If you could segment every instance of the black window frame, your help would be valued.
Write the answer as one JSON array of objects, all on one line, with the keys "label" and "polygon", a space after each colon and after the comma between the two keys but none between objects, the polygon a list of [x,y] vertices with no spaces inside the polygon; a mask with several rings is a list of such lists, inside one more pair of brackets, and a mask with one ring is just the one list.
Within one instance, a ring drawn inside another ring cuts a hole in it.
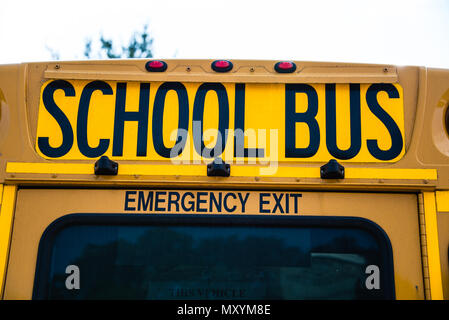
[{"label": "black window frame", "polygon": [[381,277],[381,285],[385,290],[385,300],[395,300],[394,265],[393,252],[390,240],[385,231],[377,224],[371,220],[359,217],[339,216],[275,216],[253,215],[187,214],[154,214],[90,213],[73,213],[61,217],[53,221],[44,231],[39,243],[32,296],[33,300],[42,300],[47,298],[51,259],[53,252],[53,243],[59,232],[66,227],[80,225],[98,226],[111,225],[129,226],[140,225],[163,226],[171,225],[176,226],[225,226],[278,227],[291,228],[306,227],[329,228],[354,228],[363,230],[371,234],[378,244],[380,248],[382,264],[386,272],[386,276]]}]

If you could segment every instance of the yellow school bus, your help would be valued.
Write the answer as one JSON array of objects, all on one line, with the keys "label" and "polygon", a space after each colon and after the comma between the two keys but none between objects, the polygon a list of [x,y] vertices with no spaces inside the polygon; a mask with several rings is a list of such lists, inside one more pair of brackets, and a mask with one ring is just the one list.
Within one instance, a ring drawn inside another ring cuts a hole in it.
[{"label": "yellow school bus", "polygon": [[422,67],[366,64],[287,61],[215,60],[135,60],[120,60],[31,63],[0,65],[0,297],[6,300],[29,299],[274,300],[324,299],[449,299],[449,70]]}]

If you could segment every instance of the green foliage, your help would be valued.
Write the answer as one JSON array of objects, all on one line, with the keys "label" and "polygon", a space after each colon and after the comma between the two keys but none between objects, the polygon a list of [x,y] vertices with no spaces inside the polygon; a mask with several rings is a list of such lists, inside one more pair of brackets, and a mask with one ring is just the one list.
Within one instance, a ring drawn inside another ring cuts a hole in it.
[{"label": "green foliage", "polygon": [[116,49],[112,40],[113,39],[106,39],[102,34],[99,38],[101,46],[98,53],[94,56],[92,52],[92,39],[87,40],[85,45],[84,56],[89,59],[98,58],[102,59],[106,58],[110,59],[125,58],[153,58],[152,50],[152,46],[153,40],[150,36],[148,32],[148,25],[144,25],[142,32],[134,33],[127,46],[122,46],[120,51],[116,51]]}]

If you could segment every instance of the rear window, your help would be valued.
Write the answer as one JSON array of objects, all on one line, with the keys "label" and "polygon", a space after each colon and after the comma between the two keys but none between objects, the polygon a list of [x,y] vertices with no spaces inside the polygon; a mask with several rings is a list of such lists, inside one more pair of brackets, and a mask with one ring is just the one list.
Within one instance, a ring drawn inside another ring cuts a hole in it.
[{"label": "rear window", "polygon": [[394,284],[391,245],[385,233],[374,223],[359,218],[315,217],[209,216],[166,215],[75,214],[62,217],[47,228],[40,242],[33,295],[34,299],[201,299],[253,299],[258,300],[277,299],[394,299]]}]

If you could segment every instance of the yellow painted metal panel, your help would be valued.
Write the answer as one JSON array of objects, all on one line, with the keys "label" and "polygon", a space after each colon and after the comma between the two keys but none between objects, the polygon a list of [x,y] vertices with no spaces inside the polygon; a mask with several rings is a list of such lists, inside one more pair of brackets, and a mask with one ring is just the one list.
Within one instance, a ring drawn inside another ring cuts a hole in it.
[{"label": "yellow painted metal panel", "polygon": [[[32,188],[19,190],[14,223],[14,236],[11,246],[11,252],[5,294],[5,299],[31,299],[39,241],[44,230],[56,219],[67,214],[85,212],[100,214],[110,213],[145,214],[168,214],[168,207],[169,192],[191,192],[198,201],[198,192],[208,193],[212,190],[141,189],[87,189],[83,188],[69,189],[43,189]],[[420,249],[417,200],[416,194],[395,193],[335,192],[302,192],[302,197],[298,199],[298,215],[330,217],[340,216],[365,218],[377,224],[385,231],[392,244],[395,275],[396,298],[402,300],[424,298],[424,291]],[[284,193],[281,204],[287,213],[285,193],[297,193],[298,191],[282,191],[266,190],[262,191],[238,190],[214,190],[223,193],[223,203],[225,200],[225,193],[234,193],[241,192],[244,198],[246,193],[251,193],[245,205],[246,211],[242,212],[238,198],[227,197],[228,207],[238,206],[232,213],[225,213],[224,203],[221,214],[239,215],[260,212],[260,198],[251,196],[266,192],[271,195],[263,199],[270,202],[263,204],[263,208],[273,211],[276,200],[273,195]],[[142,208],[138,210],[140,190],[146,198],[149,192],[160,192],[160,199],[166,199],[157,206],[167,211],[156,211],[156,194],[154,194],[152,212],[149,206],[146,211]],[[215,206],[209,211],[210,205],[201,203],[199,208],[207,208],[208,212],[188,211],[192,214],[199,215],[217,213]],[[276,215],[280,220],[284,214],[280,213],[280,206],[275,211],[264,215]],[[290,196],[290,214],[296,211],[292,195]],[[136,211],[127,211],[126,201],[128,197],[128,208],[136,208]],[[187,205],[194,198],[188,197],[185,200]],[[180,196],[179,211],[183,210]],[[135,193],[127,196],[128,191]],[[174,207],[170,210],[178,210]]]},{"label": "yellow painted metal panel", "polygon": [[424,208],[426,228],[426,237],[428,258],[431,298],[434,300],[443,300],[442,276],[441,273],[440,256],[438,238],[438,233],[436,211],[436,207],[435,192],[423,192],[424,204]]},{"label": "yellow painted metal panel", "polygon": [[78,164],[56,163],[7,163],[6,171],[9,173],[43,173],[70,174],[94,174],[94,168],[93,164]]},{"label": "yellow painted metal panel", "polygon": [[345,177],[348,178],[371,179],[422,179],[437,180],[437,170],[433,169],[384,169],[362,168],[346,168],[345,171]]},{"label": "yellow painted metal panel", "polygon": [[3,297],[3,293],[5,281],[6,271],[8,261],[9,249],[11,237],[11,233],[14,211],[16,195],[17,187],[15,186],[6,185],[4,188],[0,213],[0,282],[0,297]]},{"label": "yellow painted metal panel", "polygon": [[440,212],[449,212],[449,191],[437,191],[436,193],[436,197],[437,211]]},{"label": "yellow painted metal panel", "polygon": [[2,202],[3,188],[3,184],[0,184],[0,206]]},{"label": "yellow painted metal panel", "polygon": [[[214,89],[204,87],[202,83],[178,83],[178,87],[160,82],[143,83],[133,82],[69,80],[49,80],[42,87],[40,100],[35,148],[39,155],[46,159],[77,160],[94,158],[104,154],[114,160],[136,160],[167,161],[171,157],[161,154],[160,147],[170,149],[174,147],[178,137],[178,128],[186,129],[187,135],[182,153],[174,159],[192,160],[209,160],[195,144],[201,143],[201,131],[206,147],[211,148],[219,141],[217,131],[220,123],[227,138],[223,138],[223,159],[230,164],[242,158],[234,153],[234,142],[235,130],[242,128],[245,132],[244,148],[258,148],[264,150],[264,156],[257,159],[257,163],[267,162],[326,162],[333,157],[345,162],[395,162],[402,158],[405,152],[404,133],[404,105],[403,88],[398,84],[385,84],[388,88],[380,89],[371,84],[302,84],[302,91],[296,92],[287,84],[248,83],[244,84],[216,83]],[[336,152],[329,151],[329,144],[335,144],[330,136],[335,137],[336,148],[344,152],[351,150],[351,156],[335,156]],[[394,143],[395,149],[390,158],[376,154],[373,149],[384,151],[392,149]],[[300,156],[294,152],[298,149],[310,149],[315,151]],[[162,140],[154,136],[161,136]]]},{"label": "yellow painted metal panel", "polygon": [[[345,178],[360,179],[422,179],[437,180],[437,171],[434,169],[384,169],[362,168],[345,168]],[[9,162],[6,169],[7,173],[66,174],[94,174],[94,165],[85,163],[81,164],[77,163],[31,163]],[[129,164],[120,164],[119,167],[118,175],[172,175],[195,176],[206,176],[206,167],[197,165],[151,165]],[[271,177],[293,177],[320,178],[320,168],[316,167],[278,167]],[[269,167],[249,166],[233,166],[231,170],[231,176],[240,177],[250,177],[259,176],[265,172],[271,171],[274,169]]]}]

